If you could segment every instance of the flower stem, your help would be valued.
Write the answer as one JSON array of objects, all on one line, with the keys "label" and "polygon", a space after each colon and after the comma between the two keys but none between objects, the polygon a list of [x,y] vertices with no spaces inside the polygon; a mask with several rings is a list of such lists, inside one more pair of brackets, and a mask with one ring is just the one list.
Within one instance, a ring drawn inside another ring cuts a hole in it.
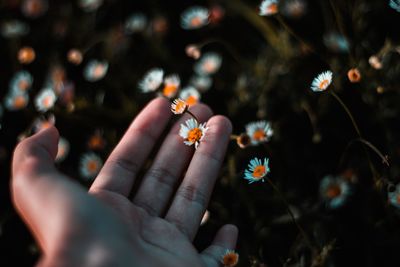
[{"label": "flower stem", "polygon": [[307,244],[311,250],[313,250],[313,246],[308,236],[304,230],[301,226],[297,221],[295,217],[290,208],[290,206],[288,202],[283,194],[279,189],[270,179],[266,179],[271,186],[274,190],[274,191],[278,193],[279,196],[284,203],[286,207],[286,209],[293,222],[298,229],[300,233],[304,238]]},{"label": "flower stem", "polygon": [[188,110],[184,111],[189,114],[191,116],[198,122],[199,122],[198,118],[190,111]]}]

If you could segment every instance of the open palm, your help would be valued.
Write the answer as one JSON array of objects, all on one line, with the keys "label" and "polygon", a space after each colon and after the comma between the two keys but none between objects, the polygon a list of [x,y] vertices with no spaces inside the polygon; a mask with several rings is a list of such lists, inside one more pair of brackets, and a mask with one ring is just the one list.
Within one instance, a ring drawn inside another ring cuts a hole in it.
[{"label": "open palm", "polygon": [[198,105],[191,110],[201,121],[208,121],[209,130],[198,149],[193,154],[193,147],[185,146],[178,134],[179,127],[188,117],[184,117],[174,125],[160,147],[152,164],[140,183],[136,194],[130,199],[129,195],[138,174],[157,141],[165,129],[171,116],[168,99],[158,98],[147,105],[133,122],[120,142],[111,154],[90,189],[89,194],[77,184],[57,171],[53,163],[57,150],[58,133],[54,127],[45,130],[21,142],[17,147],[14,154],[12,187],[13,199],[17,209],[34,234],[44,253],[38,265],[43,266],[191,266],[220,266],[219,262],[225,250],[234,248],[237,236],[237,228],[231,225],[226,225],[219,230],[213,242],[207,249],[200,253],[194,247],[192,243],[207,205],[228,144],[231,127],[229,120],[221,116],[212,116],[211,110],[203,105]]}]

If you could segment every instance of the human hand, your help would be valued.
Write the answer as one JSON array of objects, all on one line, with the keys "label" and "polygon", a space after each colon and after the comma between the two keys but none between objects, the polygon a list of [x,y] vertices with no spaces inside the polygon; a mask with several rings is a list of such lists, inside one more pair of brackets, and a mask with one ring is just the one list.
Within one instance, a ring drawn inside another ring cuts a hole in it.
[{"label": "human hand", "polygon": [[144,176],[139,188],[133,199],[129,199],[129,194],[140,170],[155,144],[166,127],[171,115],[169,111],[170,103],[166,99],[158,98],[147,105],[135,119],[108,159],[92,185],[88,193],[79,185],[56,170],[54,160],[57,151],[58,131],[53,127],[42,131],[20,143],[15,150],[12,168],[12,195],[15,206],[33,233],[43,251],[43,255],[37,266],[135,266],[212,267],[220,265],[219,261],[226,250],[235,248],[237,236],[237,227],[230,225],[225,225],[219,230],[210,246],[200,254],[192,244],[205,210],[228,144],[231,128],[229,120],[221,116],[212,116],[211,110],[207,106],[200,104],[192,108],[191,112],[202,121],[208,120],[209,129],[198,149],[193,153],[193,148],[183,144],[182,138],[178,135],[179,125],[189,118],[185,115],[172,128],[160,147],[152,165]]}]

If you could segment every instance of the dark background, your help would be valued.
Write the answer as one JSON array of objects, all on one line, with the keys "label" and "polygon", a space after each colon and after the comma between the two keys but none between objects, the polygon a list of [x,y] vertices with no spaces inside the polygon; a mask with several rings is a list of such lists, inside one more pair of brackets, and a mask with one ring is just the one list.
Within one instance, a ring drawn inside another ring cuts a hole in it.
[{"label": "dark background", "polygon": [[[282,16],[283,20],[299,37],[313,48],[314,52],[304,51],[299,40],[288,33],[276,17],[260,18],[257,14],[258,1],[154,1],[128,1],[106,0],[97,12],[88,13],[81,10],[75,1],[51,1],[48,11],[38,19],[27,18],[21,13],[19,0],[0,2],[0,23],[14,18],[29,23],[30,32],[24,37],[9,39],[0,36],[0,100],[6,95],[9,81],[15,72],[22,69],[28,70],[34,77],[30,104],[23,111],[5,112],[1,121],[0,142],[0,266],[32,266],[40,254],[35,242],[13,208],[9,194],[10,160],[19,134],[29,129],[32,121],[40,115],[35,109],[32,100],[41,88],[51,66],[57,63],[65,68],[68,78],[75,83],[75,112],[69,112],[63,105],[58,105],[50,112],[55,115],[57,129],[71,142],[71,153],[58,167],[88,187],[79,176],[78,167],[80,155],[88,150],[87,139],[98,129],[103,130],[106,143],[105,148],[97,152],[105,159],[136,114],[154,95],[141,93],[136,86],[145,72],[152,67],[161,67],[169,73],[178,73],[185,84],[193,73],[193,60],[185,55],[185,45],[219,39],[204,47],[203,51],[215,51],[223,55],[222,69],[213,76],[214,86],[202,95],[202,102],[209,104],[216,113],[228,116],[231,120],[236,134],[241,133],[248,122],[264,119],[270,121],[275,133],[270,142],[263,145],[241,149],[232,141],[209,207],[211,218],[200,230],[195,242],[199,249],[205,248],[218,228],[225,223],[234,223],[240,228],[239,244],[240,266],[258,266],[262,263],[273,266],[308,266],[315,257],[308,249],[294,224],[288,219],[284,203],[267,183],[248,184],[242,177],[249,160],[255,157],[270,157],[271,166],[270,179],[279,187],[292,207],[300,214],[299,221],[312,241],[321,249],[335,241],[323,266],[399,266],[398,259],[400,240],[399,212],[387,203],[387,188],[399,181],[399,124],[400,99],[399,90],[400,54],[396,50],[400,36],[400,13],[390,8],[387,0],[363,1],[307,1],[307,12],[299,19]],[[350,109],[365,138],[390,159],[390,167],[385,166],[377,155],[367,147],[368,155],[382,186],[377,186],[373,181],[368,159],[361,143],[353,142],[357,135],[346,113],[339,104],[328,92],[315,94],[308,88],[316,74],[329,69],[334,73],[334,89]],[[350,170],[357,178],[349,200],[339,209],[328,209],[319,196],[319,183],[326,174],[338,175]],[[226,11],[221,21],[198,30],[186,31],[180,28],[180,13],[194,4],[210,7],[218,5]],[[118,30],[132,12],[143,12],[150,20],[162,16],[168,21],[168,30],[164,33],[147,32],[131,35],[118,35]],[[110,66],[106,77],[99,82],[89,83],[82,76],[83,66],[92,58],[108,60]],[[350,44],[349,53],[337,53],[323,44],[323,35],[332,31],[344,33]],[[25,45],[33,46],[37,55],[36,61],[28,65],[19,64],[16,56],[18,49]],[[66,61],[66,54],[70,48],[88,48],[81,65],[76,66]],[[348,81],[346,73],[352,67],[358,67],[362,74],[362,82],[353,84]],[[279,37],[276,44],[269,43],[262,29],[265,25],[275,30]],[[379,53],[384,68],[376,71],[368,63],[368,57]],[[245,16],[238,4],[245,5],[262,26]],[[104,104],[96,104],[96,95],[105,92]],[[58,26],[66,30],[63,34],[57,33]],[[383,93],[377,93],[377,86],[384,88]],[[382,51],[384,44],[389,44],[390,49]]]}]

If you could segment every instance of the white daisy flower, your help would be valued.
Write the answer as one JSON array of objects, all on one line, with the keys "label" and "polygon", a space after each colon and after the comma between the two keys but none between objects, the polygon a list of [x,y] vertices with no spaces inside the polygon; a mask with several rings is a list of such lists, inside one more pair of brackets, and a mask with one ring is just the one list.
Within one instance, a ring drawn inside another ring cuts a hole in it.
[{"label": "white daisy flower", "polygon": [[60,162],[64,161],[67,156],[68,156],[70,148],[70,144],[68,140],[63,137],[61,137],[59,138],[57,154],[55,160],[56,162]]},{"label": "white daisy flower", "polygon": [[247,137],[248,136],[249,136],[251,140],[251,144],[253,145],[257,145],[261,143],[269,141],[270,137],[273,135],[273,131],[270,125],[267,121],[258,121],[256,122],[252,122],[247,124],[245,128],[246,128]]},{"label": "white daisy flower", "polygon": [[270,171],[269,164],[269,159],[265,158],[264,157],[264,161],[261,159],[255,158],[253,159],[252,159],[248,165],[248,169],[246,169],[244,175],[244,179],[248,180],[249,184],[253,183],[254,182],[263,181],[263,183],[266,176]]},{"label": "white daisy flower", "polygon": [[79,5],[83,10],[87,12],[91,12],[96,10],[103,4],[103,0],[79,0]]},{"label": "white daisy flower", "polygon": [[105,61],[101,61],[93,59],[86,66],[83,73],[86,80],[90,82],[95,82],[101,80],[106,74],[108,70],[109,64]]},{"label": "white daisy flower", "polygon": [[188,109],[188,105],[184,100],[177,98],[179,99],[175,99],[171,105],[171,111],[175,114],[182,114]]},{"label": "white daisy flower", "polygon": [[45,112],[52,108],[53,108],[54,105],[57,99],[57,97],[53,90],[49,88],[43,88],[38,94],[35,99],[35,106],[37,110],[41,112]]},{"label": "white daisy flower", "polygon": [[125,22],[124,29],[125,27],[125,31],[127,34],[131,34],[139,32],[144,31],[146,27],[148,21],[146,16],[142,13],[137,13],[130,15]]},{"label": "white daisy flower", "polygon": [[278,13],[278,0],[263,0],[260,5],[259,8],[259,15],[264,16],[269,16]]},{"label": "white daisy flower", "polygon": [[398,12],[400,12],[400,0],[390,0],[389,5],[389,6]]},{"label": "white daisy flower", "polygon": [[8,38],[20,37],[25,35],[28,34],[30,29],[28,24],[22,22],[18,20],[10,20],[3,23],[0,30],[3,37]]},{"label": "white daisy flower", "polygon": [[190,146],[194,144],[196,149],[197,149],[200,143],[203,139],[208,129],[208,127],[206,127],[206,123],[200,124],[195,120],[195,119],[191,118],[184,123],[186,124],[181,124],[181,128],[180,129],[179,134],[184,140],[184,144]]},{"label": "white daisy flower", "polygon": [[204,92],[208,90],[209,90],[213,83],[213,79],[209,76],[201,75],[194,75],[190,80],[190,84],[199,90],[199,91]]},{"label": "white daisy flower", "polygon": [[179,97],[185,101],[189,106],[189,107],[197,104],[199,101],[201,97],[201,95],[197,90],[197,89],[191,86],[186,86],[188,87],[183,88],[179,95]]},{"label": "white daisy flower", "polygon": [[397,184],[394,191],[392,192],[388,192],[388,197],[389,203],[395,207],[400,209],[400,183],[398,184]]},{"label": "white daisy flower", "polygon": [[222,254],[221,262],[224,267],[234,267],[238,264],[239,258],[239,254],[237,253],[233,250],[227,249],[223,255]]},{"label": "white daisy flower", "polygon": [[222,57],[218,54],[214,52],[207,52],[201,57],[199,61],[195,63],[194,67],[194,71],[199,75],[207,76],[215,73],[220,69],[222,62]]},{"label": "white daisy flower", "polygon": [[16,73],[15,73],[9,84],[9,88],[10,92],[17,94],[18,93],[26,93],[31,87],[33,82],[33,78],[31,74],[29,72],[25,71],[20,71]]},{"label": "white daisy flower", "polygon": [[345,53],[349,52],[350,48],[350,44],[346,38],[342,35],[338,33],[332,32],[323,35],[323,41],[326,47],[331,50],[335,52],[341,53]]},{"label": "white daisy flower", "polygon": [[164,72],[162,69],[158,68],[153,68],[146,73],[144,77],[139,83],[139,87],[144,93],[156,91],[159,88],[163,81]]},{"label": "white daisy flower", "polygon": [[348,198],[351,193],[350,185],[349,185],[348,181],[340,177],[335,177],[328,175],[323,178],[320,184],[320,191],[321,197],[325,200],[328,207],[333,209],[337,208],[341,206],[346,202]]},{"label": "white daisy flower", "polygon": [[180,84],[180,79],[178,75],[174,74],[165,77],[164,82],[164,86],[162,90],[162,94],[166,97],[171,98],[175,96],[179,88]]},{"label": "white daisy flower", "polygon": [[206,8],[198,6],[194,6],[185,10],[181,15],[181,27],[184,29],[189,30],[201,28],[209,23],[209,10]]},{"label": "white daisy flower", "polygon": [[333,74],[332,72],[328,70],[318,75],[313,81],[311,85],[311,89],[315,92],[320,92],[326,90],[331,83]]},{"label": "white daisy flower", "polygon": [[15,111],[20,110],[24,108],[28,105],[29,99],[29,95],[25,93],[16,93],[10,92],[12,93],[7,94],[4,99],[4,104],[5,108],[11,111]]},{"label": "white daisy flower", "polygon": [[83,154],[80,159],[80,166],[79,164],[80,175],[87,180],[90,180],[94,178],[99,172],[103,164],[103,162],[101,158],[96,154],[92,152],[88,152],[88,153]]}]

